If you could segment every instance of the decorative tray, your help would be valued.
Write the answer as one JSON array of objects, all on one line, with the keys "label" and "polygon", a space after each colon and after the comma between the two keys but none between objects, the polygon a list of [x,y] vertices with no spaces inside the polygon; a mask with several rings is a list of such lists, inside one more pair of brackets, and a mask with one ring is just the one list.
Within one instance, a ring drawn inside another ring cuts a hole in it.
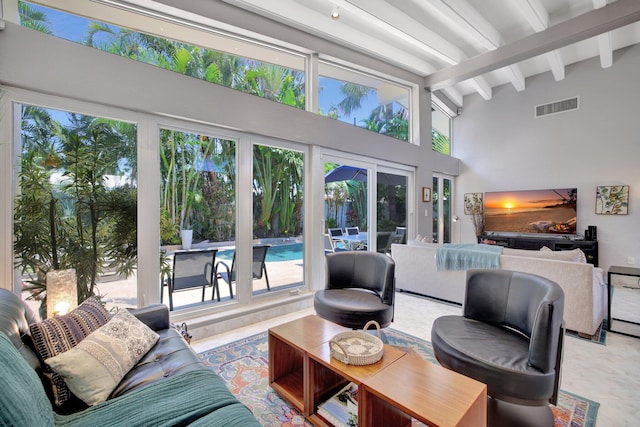
[{"label": "decorative tray", "polygon": [[[384,351],[383,344],[380,338],[381,335],[379,322],[372,320],[365,325],[363,331],[349,331],[340,333],[334,336],[329,342],[331,356],[340,361],[346,364],[355,365],[366,365],[375,363],[381,359]],[[378,338],[366,332],[370,325],[376,325]]]}]

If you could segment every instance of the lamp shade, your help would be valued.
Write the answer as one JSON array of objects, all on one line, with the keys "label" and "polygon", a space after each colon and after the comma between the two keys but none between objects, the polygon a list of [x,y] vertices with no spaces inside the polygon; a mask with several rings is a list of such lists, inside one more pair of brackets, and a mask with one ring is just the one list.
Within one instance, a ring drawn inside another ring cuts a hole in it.
[{"label": "lamp shade", "polygon": [[77,290],[76,273],[75,269],[68,269],[66,270],[56,270],[48,272],[46,276],[47,308],[47,318],[65,314],[77,306]]}]

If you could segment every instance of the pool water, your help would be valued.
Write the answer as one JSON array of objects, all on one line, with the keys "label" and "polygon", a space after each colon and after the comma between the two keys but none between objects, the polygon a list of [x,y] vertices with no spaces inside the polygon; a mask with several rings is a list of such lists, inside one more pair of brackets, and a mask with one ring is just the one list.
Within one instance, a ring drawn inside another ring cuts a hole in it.
[{"label": "pool water", "polygon": [[[302,260],[303,256],[303,243],[292,243],[294,244],[275,245],[270,247],[267,252],[266,262],[277,262],[298,260]],[[228,250],[224,250],[217,253],[216,257],[228,261],[232,261],[234,252],[233,248]]]}]

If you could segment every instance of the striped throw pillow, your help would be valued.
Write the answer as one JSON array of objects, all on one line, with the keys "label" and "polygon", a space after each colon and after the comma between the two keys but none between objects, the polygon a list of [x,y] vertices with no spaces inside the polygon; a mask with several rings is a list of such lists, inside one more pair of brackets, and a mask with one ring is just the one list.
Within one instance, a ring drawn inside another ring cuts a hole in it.
[{"label": "striped throw pillow", "polygon": [[56,356],[73,348],[87,336],[108,322],[111,316],[99,300],[91,296],[75,309],[66,315],[54,317],[35,324],[30,325],[30,334],[42,366],[44,376],[49,380],[55,405],[60,406],[70,399],[71,393],[65,383],[64,379],[44,363],[45,359]]}]

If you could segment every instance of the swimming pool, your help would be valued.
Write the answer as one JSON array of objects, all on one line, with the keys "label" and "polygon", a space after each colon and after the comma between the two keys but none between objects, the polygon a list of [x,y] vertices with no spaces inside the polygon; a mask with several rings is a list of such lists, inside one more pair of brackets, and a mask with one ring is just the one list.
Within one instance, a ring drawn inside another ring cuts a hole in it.
[{"label": "swimming pool", "polygon": [[[292,243],[294,244],[272,245],[267,252],[266,262],[278,262],[287,261],[302,260],[303,256],[303,243]],[[233,257],[234,251],[233,249],[219,251],[215,257],[228,261],[231,261]]]}]

